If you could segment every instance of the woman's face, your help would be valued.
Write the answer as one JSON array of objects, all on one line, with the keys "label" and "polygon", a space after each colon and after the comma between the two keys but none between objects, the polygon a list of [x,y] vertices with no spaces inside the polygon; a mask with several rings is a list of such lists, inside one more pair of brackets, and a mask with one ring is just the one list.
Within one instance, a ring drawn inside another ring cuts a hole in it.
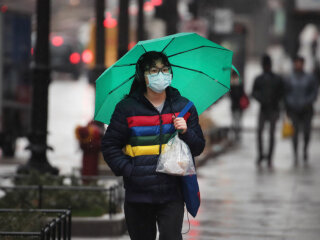
[{"label": "woman's face", "polygon": [[144,73],[145,81],[147,86],[149,85],[149,81],[147,75],[152,74],[154,74],[160,72],[158,71],[163,69],[164,65],[161,59],[159,59],[154,62],[156,63],[152,65],[147,68]]}]

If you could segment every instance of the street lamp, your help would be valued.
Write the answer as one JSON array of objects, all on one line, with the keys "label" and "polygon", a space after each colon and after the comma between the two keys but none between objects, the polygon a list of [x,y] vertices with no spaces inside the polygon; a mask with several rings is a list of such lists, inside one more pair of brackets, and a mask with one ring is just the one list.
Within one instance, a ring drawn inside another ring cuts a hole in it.
[{"label": "street lamp", "polygon": [[28,173],[32,170],[36,170],[43,173],[47,172],[53,174],[58,174],[58,169],[50,165],[47,158],[47,149],[54,150],[47,145],[48,100],[48,89],[50,81],[50,71],[51,73],[50,64],[49,39],[50,27],[50,0],[37,0],[37,34],[35,52],[35,66],[33,70],[33,92],[31,116],[31,132],[29,136],[30,145],[26,148],[31,151],[31,156],[26,165],[23,165],[18,168],[18,173]]},{"label": "street lamp", "polygon": [[128,40],[129,24],[129,16],[128,11],[129,1],[127,0],[121,0],[120,3],[119,25],[118,40],[119,43],[118,48],[118,58],[121,58],[128,50],[129,38]]}]

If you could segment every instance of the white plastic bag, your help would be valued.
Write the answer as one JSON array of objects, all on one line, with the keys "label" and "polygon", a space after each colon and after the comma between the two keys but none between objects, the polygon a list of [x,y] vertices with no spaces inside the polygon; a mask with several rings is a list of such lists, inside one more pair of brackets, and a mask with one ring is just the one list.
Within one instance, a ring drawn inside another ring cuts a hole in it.
[{"label": "white plastic bag", "polygon": [[158,172],[165,173],[171,175],[176,175],[180,176],[191,175],[196,173],[194,165],[192,156],[190,150],[188,146],[184,141],[179,138],[177,134],[167,143],[159,158],[156,170]]}]

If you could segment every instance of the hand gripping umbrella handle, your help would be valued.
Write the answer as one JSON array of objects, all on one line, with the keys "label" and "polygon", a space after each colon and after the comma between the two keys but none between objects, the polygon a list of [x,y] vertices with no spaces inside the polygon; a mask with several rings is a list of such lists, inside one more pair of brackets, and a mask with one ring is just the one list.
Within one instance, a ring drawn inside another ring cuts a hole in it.
[{"label": "hand gripping umbrella handle", "polygon": [[188,103],[179,114],[178,117],[184,117],[184,116],[193,105],[193,102],[189,101]]},{"label": "hand gripping umbrella handle", "polygon": [[[184,116],[193,105],[194,105],[193,102],[189,101],[187,104],[182,110],[177,117],[184,117]],[[177,132],[182,132],[182,130],[177,130],[172,136],[169,140],[175,136]]]}]

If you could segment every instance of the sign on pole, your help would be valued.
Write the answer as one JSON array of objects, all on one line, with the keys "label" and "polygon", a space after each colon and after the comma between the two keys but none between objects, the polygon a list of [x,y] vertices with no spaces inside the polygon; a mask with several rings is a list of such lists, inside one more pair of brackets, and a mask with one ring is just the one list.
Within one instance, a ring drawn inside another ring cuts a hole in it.
[{"label": "sign on pole", "polygon": [[215,9],[213,13],[214,15],[213,29],[212,30],[216,33],[224,34],[231,33],[233,30],[234,19],[233,12],[229,9],[225,9],[219,8],[221,9]]}]

